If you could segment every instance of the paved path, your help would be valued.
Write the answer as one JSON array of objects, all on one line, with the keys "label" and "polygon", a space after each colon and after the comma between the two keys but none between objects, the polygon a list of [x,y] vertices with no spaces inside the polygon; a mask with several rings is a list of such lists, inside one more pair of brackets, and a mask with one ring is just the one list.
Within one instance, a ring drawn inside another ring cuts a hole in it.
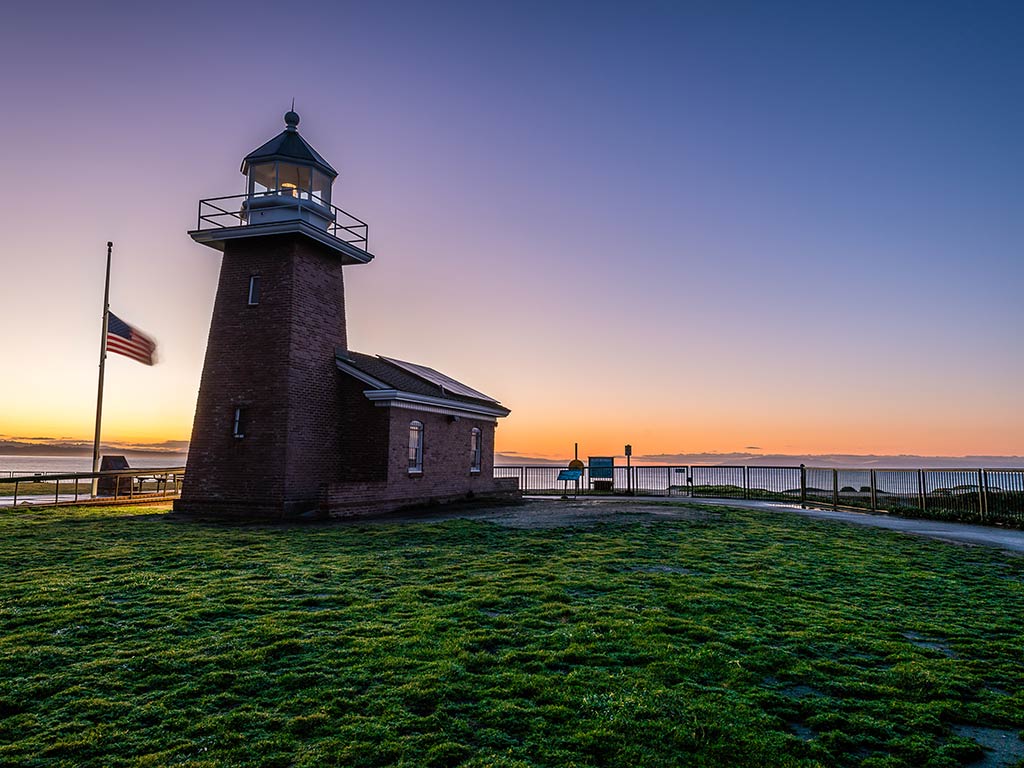
[{"label": "paved path", "polygon": [[[667,497],[600,497],[584,496],[579,499],[604,503],[642,502],[647,503],[670,501],[683,504],[726,506],[792,513],[814,518],[888,529],[908,534],[918,535],[954,543],[987,546],[1024,554],[1024,530],[1019,530],[933,520],[904,518],[881,514],[813,509],[804,509],[798,506],[775,502],[749,500]],[[528,497],[532,499],[558,500],[550,496],[546,497]]]}]

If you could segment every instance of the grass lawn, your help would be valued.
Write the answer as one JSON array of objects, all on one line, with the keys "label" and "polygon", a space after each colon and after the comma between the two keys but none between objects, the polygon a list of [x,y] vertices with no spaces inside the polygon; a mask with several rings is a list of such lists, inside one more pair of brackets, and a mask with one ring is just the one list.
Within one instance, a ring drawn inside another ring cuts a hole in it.
[{"label": "grass lawn", "polygon": [[523,529],[458,518],[434,523],[286,527],[230,527],[169,521],[151,508],[2,513],[0,525],[0,764],[90,766],[457,766],[958,766],[985,757],[975,738],[994,735],[1015,744],[1024,719],[1024,560],[994,550],[962,547],[875,530],[762,511],[718,509],[693,519],[660,521],[639,512],[597,526]]}]

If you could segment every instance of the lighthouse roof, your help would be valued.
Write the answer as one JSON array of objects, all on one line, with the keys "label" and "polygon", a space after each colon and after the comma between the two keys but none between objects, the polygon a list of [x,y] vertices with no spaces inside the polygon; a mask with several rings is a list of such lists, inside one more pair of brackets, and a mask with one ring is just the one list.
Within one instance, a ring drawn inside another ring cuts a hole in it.
[{"label": "lighthouse roof", "polygon": [[448,405],[493,417],[505,417],[511,412],[494,399],[432,368],[395,359],[349,351],[339,351],[336,357],[337,368],[371,386],[365,393],[369,399],[377,401],[389,398],[438,406]]},{"label": "lighthouse roof", "polygon": [[298,132],[299,115],[292,110],[285,114],[286,129],[272,139],[250,153],[242,160],[241,173],[248,173],[248,165],[265,162],[282,161],[313,166],[333,179],[339,174]]}]

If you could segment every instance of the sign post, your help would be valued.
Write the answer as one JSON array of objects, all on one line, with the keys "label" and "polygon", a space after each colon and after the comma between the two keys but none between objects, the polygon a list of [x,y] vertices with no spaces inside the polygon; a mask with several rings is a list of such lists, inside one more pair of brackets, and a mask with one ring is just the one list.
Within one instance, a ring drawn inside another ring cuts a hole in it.
[{"label": "sign post", "polygon": [[[567,484],[570,481],[575,481],[576,484],[577,494],[574,494],[574,499],[578,493],[579,480],[582,474],[582,469],[564,469],[559,471],[558,480]],[[568,499],[567,494],[563,492],[562,499]],[[567,485],[563,486],[563,491],[567,491]]]},{"label": "sign post", "polygon": [[574,471],[577,473],[574,479],[575,479],[576,496],[578,497],[579,489],[585,466],[578,458],[578,443],[576,451],[577,456],[568,464],[568,470]]},{"label": "sign post", "polygon": [[626,444],[624,450],[627,463],[627,495],[632,495],[633,493],[632,485],[631,462],[632,448],[631,444]]}]

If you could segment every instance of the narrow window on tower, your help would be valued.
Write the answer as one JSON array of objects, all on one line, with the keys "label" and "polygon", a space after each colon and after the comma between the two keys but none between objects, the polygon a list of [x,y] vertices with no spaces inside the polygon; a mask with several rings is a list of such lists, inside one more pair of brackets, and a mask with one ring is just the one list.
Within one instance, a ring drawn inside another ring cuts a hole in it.
[{"label": "narrow window on tower", "polygon": [[418,474],[423,472],[423,424],[417,420],[410,423],[409,436],[408,470],[410,474]]},{"label": "narrow window on tower", "polygon": [[471,473],[479,473],[481,470],[481,459],[482,453],[481,440],[482,434],[480,428],[473,428],[471,433],[470,450],[470,458],[471,464],[470,469]]},{"label": "narrow window on tower", "polygon": [[249,284],[248,301],[248,306],[254,306],[259,304],[260,294],[260,281],[261,279],[259,275],[250,276]]},{"label": "narrow window on tower", "polygon": [[246,408],[237,405],[234,410],[233,425],[233,437],[239,439],[244,438],[245,434]]}]

